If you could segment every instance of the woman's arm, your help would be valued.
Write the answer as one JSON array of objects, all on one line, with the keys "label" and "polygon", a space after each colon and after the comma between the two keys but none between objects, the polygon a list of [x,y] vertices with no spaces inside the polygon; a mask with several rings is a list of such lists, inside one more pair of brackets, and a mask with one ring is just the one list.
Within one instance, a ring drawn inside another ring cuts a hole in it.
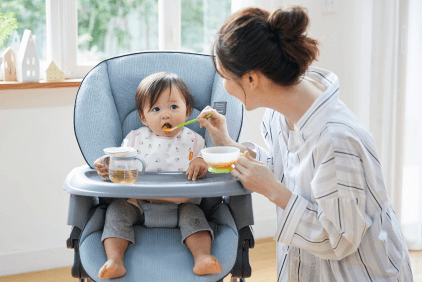
[{"label": "woman's arm", "polygon": [[[320,138],[315,153],[315,174],[310,184],[315,203],[309,201],[303,197],[293,193],[278,223],[278,229],[274,239],[280,242],[303,249],[322,259],[340,260],[356,252],[366,231],[372,224],[372,220],[366,212],[366,186],[365,173],[359,151],[355,152],[357,143],[356,139],[349,143],[347,134],[340,133],[341,137],[330,134],[328,128]],[[359,148],[361,152],[365,149]]]},{"label": "woman's arm", "polygon": [[263,195],[271,201],[283,209],[285,209],[292,195],[291,191],[279,181],[269,167],[251,157],[248,152],[245,152],[245,156],[240,158],[235,164],[234,167],[230,173],[235,177],[239,179],[244,187],[245,188]]},{"label": "woman's arm", "polygon": [[221,146],[230,146],[239,148],[241,153],[245,154],[245,152],[248,152],[250,156],[254,159],[256,159],[256,155],[257,156],[255,152],[243,145],[234,141],[235,140],[230,139],[230,141],[224,145]]}]

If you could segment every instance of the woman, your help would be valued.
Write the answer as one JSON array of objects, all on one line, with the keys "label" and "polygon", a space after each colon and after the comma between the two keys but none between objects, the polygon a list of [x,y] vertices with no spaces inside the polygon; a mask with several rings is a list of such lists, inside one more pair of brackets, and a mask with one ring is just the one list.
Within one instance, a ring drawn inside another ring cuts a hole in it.
[{"label": "woman", "polygon": [[[249,142],[239,144],[233,141],[228,134],[225,118],[209,107],[205,108],[199,116],[201,127],[205,126],[216,146],[236,146],[246,155],[239,159],[230,174],[239,179],[245,188],[264,195],[277,206],[277,231],[274,238],[277,242],[277,281],[413,281],[408,253],[397,218],[386,193],[380,163],[372,137],[353,114],[339,99],[339,84],[337,76],[333,72],[309,66],[318,56],[318,42],[305,35],[309,20],[305,10],[297,5],[269,13],[256,8],[248,8],[231,15],[222,26],[213,47],[217,61],[216,69],[224,79],[223,85],[227,92],[241,101],[248,111],[261,107],[267,108],[260,127],[269,151]],[[209,113],[213,114],[209,120],[204,118]]]}]

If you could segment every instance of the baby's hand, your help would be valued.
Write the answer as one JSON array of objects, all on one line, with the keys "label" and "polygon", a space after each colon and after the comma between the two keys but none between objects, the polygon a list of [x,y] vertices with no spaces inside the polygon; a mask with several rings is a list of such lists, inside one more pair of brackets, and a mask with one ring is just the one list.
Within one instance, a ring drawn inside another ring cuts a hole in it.
[{"label": "baby's hand", "polygon": [[194,159],[190,162],[189,167],[186,173],[188,176],[189,181],[191,178],[194,182],[196,179],[196,178],[200,178],[204,177],[207,171],[208,167],[208,166],[203,159],[198,157]]},{"label": "baby's hand", "polygon": [[[108,167],[104,167],[103,162],[103,157],[102,157],[98,159],[93,163],[94,167],[96,167],[97,173],[101,176],[104,181],[107,181],[106,175],[107,177],[109,174],[109,172]],[[108,158],[107,161],[107,165],[109,161],[109,159]]]}]

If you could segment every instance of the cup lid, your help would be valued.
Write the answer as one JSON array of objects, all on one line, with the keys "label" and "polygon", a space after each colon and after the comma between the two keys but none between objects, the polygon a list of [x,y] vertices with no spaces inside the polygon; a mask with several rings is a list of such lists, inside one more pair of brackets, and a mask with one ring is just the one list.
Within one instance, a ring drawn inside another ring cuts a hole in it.
[{"label": "cup lid", "polygon": [[127,144],[128,140],[126,139],[124,139],[123,143],[124,143],[122,147],[112,147],[106,148],[103,150],[105,154],[115,157],[124,157],[122,158],[128,157],[126,158],[132,157],[136,157],[137,155],[137,153],[135,149],[131,147],[128,147]]}]

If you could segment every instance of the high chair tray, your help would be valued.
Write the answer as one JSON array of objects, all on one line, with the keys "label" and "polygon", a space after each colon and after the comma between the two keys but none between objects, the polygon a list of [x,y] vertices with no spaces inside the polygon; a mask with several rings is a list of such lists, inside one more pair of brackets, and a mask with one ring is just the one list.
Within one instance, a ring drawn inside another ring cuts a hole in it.
[{"label": "high chair tray", "polygon": [[243,188],[239,180],[234,177],[229,173],[208,173],[201,179],[197,179],[196,181],[188,180],[186,172],[146,172],[138,178],[134,184],[117,184],[110,181],[103,181],[94,168],[93,170],[87,165],[73,169],[66,178],[63,189],[69,193],[76,195],[106,197],[124,198],[141,197],[139,198],[187,197],[206,197],[229,196],[250,194],[253,192]]}]

